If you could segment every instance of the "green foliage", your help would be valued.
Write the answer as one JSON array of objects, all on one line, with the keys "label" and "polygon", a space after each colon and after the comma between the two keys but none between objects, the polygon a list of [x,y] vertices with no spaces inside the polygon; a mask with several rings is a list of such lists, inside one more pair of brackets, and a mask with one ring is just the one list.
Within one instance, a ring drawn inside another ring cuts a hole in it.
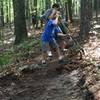
[{"label": "green foliage", "polygon": [[37,49],[38,48],[40,47],[40,40],[33,41],[33,39],[29,39],[31,40],[23,42],[21,44],[9,49],[7,49],[1,54],[0,55],[0,66],[8,65],[16,61],[17,60],[21,61],[22,60],[29,57],[31,54],[32,56],[32,52],[36,53],[35,52],[35,45]]},{"label": "green foliage", "polygon": [[34,47],[34,41],[25,41],[23,42],[17,46],[17,48],[25,50],[26,49],[28,49],[32,47],[33,45]]},{"label": "green foliage", "polygon": [[7,49],[4,53],[0,55],[0,66],[5,65],[6,65],[12,62],[14,53],[12,49]]},{"label": "green foliage", "polygon": [[[33,14],[35,9],[37,10],[37,16],[40,16],[44,10],[45,10],[46,6],[51,7],[52,4],[56,2],[60,4],[61,8],[61,9],[65,10],[64,7],[65,2],[68,1],[72,1],[72,8],[74,12],[72,13],[76,13],[77,12],[79,14],[80,3],[79,5],[80,0],[29,0],[25,0],[25,5],[26,19],[28,16],[28,19],[31,19],[32,12]],[[0,16],[2,16],[4,21],[4,23],[12,23],[14,21],[14,17],[13,4],[13,0],[0,0]],[[65,13],[64,10],[63,13]],[[77,1],[77,3],[75,2]]]}]

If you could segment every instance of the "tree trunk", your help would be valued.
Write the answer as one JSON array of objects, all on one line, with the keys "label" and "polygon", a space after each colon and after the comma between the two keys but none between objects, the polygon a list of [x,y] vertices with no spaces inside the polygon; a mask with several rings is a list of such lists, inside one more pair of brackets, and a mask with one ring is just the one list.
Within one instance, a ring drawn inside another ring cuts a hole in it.
[{"label": "tree trunk", "polygon": [[26,19],[29,19],[29,0],[25,0],[25,11]]},{"label": "tree trunk", "polygon": [[66,15],[66,19],[67,23],[68,21],[72,22],[72,9],[71,8],[72,4],[71,0],[70,1],[68,0],[68,2],[65,2]]},{"label": "tree trunk", "polygon": [[90,30],[91,26],[90,23],[92,16],[92,0],[81,0],[81,13],[80,26],[80,33],[79,34],[81,38],[85,38],[90,34],[88,34]]},{"label": "tree trunk", "polygon": [[96,20],[98,20],[99,11],[99,7],[100,3],[99,5],[99,0],[96,0]]},{"label": "tree trunk", "polygon": [[52,8],[51,7],[51,0],[45,0],[45,10]]},{"label": "tree trunk", "polygon": [[6,0],[6,23],[10,22],[9,21],[9,12],[8,9],[9,11],[8,7],[9,5],[8,4],[8,0]]},{"label": "tree trunk", "polygon": [[3,4],[3,0],[1,0],[0,5],[0,22],[2,23],[0,23],[3,28],[4,25],[4,17]]},{"label": "tree trunk", "polygon": [[68,0],[68,4],[69,14],[70,21],[72,22],[72,0]]},{"label": "tree trunk", "polygon": [[27,39],[28,36],[27,35],[26,23],[25,18],[25,0],[13,0],[14,14],[14,19],[15,33],[15,44],[17,44],[21,42],[26,39]]},{"label": "tree trunk", "polygon": [[68,14],[69,16],[68,11],[68,4],[69,3],[65,2],[65,13],[66,21],[68,21]]},{"label": "tree trunk", "polygon": [[34,0],[34,9],[35,13],[34,13],[36,20],[36,27],[35,27],[37,30],[38,26],[38,14],[37,9],[38,11],[37,6],[37,0]]}]

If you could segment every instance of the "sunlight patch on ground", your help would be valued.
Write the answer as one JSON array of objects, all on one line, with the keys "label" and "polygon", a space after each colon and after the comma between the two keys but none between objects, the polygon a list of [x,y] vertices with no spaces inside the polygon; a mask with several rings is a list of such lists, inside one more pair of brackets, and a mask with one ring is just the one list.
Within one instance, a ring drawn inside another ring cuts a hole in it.
[{"label": "sunlight patch on ground", "polygon": [[100,40],[95,36],[93,37],[91,37],[89,43],[85,44],[84,48],[85,50],[85,57],[86,59],[91,61],[95,63],[98,62],[100,62],[99,59],[100,61]]},{"label": "sunlight patch on ground", "polygon": [[28,37],[31,37],[32,35],[29,31],[28,33]]},{"label": "sunlight patch on ground", "polygon": [[95,49],[95,54],[99,56],[100,58],[100,47]]},{"label": "sunlight patch on ground", "polygon": [[100,28],[100,25],[95,25],[94,28]]},{"label": "sunlight patch on ground", "polygon": [[12,43],[15,39],[15,37],[13,37],[8,40],[4,40],[3,42],[4,44],[8,44]]},{"label": "sunlight patch on ground", "polygon": [[96,31],[91,31],[88,33],[97,35],[99,33]]}]

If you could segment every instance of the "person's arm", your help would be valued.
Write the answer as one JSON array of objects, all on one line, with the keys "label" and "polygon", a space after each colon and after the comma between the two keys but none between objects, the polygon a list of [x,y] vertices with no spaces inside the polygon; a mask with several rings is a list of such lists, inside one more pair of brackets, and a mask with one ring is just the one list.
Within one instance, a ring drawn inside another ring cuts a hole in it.
[{"label": "person's arm", "polygon": [[53,18],[56,13],[56,11],[57,10],[53,9],[51,14],[50,14],[48,18],[51,19]]},{"label": "person's arm", "polygon": [[57,25],[59,21],[57,16],[55,20],[54,19],[54,24]]},{"label": "person's arm", "polygon": [[62,33],[62,32],[57,34],[59,36],[60,36],[64,37],[68,35]]},{"label": "person's arm", "polygon": [[56,12],[56,19],[54,20],[54,24],[58,25],[57,24],[59,23],[59,16],[60,16],[59,12]]}]

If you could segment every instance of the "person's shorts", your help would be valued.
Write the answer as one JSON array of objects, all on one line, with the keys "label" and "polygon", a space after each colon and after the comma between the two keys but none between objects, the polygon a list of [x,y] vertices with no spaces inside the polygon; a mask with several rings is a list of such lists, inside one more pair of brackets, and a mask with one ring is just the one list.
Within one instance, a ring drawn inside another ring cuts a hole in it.
[{"label": "person's shorts", "polygon": [[63,40],[64,42],[64,37],[60,36],[57,36],[56,40],[58,44],[62,42]]},{"label": "person's shorts", "polygon": [[42,41],[42,52],[46,52],[51,48],[58,48],[59,47],[55,39],[53,38],[52,40],[48,41]]},{"label": "person's shorts", "polygon": [[57,33],[62,33],[62,32],[59,26],[57,26],[56,28],[55,26],[53,33],[54,31],[54,33],[56,37]]}]

